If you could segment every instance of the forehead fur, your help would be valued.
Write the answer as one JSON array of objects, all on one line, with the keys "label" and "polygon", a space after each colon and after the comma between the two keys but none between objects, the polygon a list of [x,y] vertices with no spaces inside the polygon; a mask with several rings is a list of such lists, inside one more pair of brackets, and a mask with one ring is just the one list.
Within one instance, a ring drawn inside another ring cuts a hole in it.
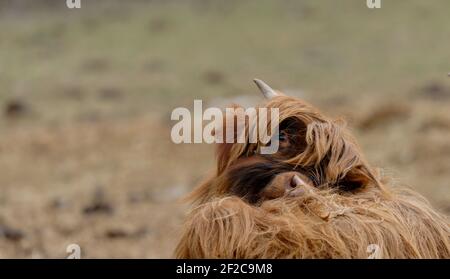
[{"label": "forehead fur", "polygon": [[[313,106],[303,101],[296,98],[285,96],[279,96],[260,106],[266,108],[279,108],[280,123],[288,119],[294,120],[305,125],[306,131],[297,131],[301,137],[304,137],[306,145],[303,151],[297,154],[293,154],[289,158],[285,158],[287,163],[302,167],[320,167],[323,174],[329,182],[335,182],[347,175],[347,173],[353,169],[359,169],[366,179],[370,180],[377,185],[379,184],[373,172],[364,158],[355,140],[348,131],[345,121],[332,119],[326,116]],[[232,164],[243,155],[248,156],[252,154],[259,148],[258,144],[247,144],[233,144],[223,145],[218,148],[218,173],[220,173]],[[269,121],[268,126],[272,124]]]}]

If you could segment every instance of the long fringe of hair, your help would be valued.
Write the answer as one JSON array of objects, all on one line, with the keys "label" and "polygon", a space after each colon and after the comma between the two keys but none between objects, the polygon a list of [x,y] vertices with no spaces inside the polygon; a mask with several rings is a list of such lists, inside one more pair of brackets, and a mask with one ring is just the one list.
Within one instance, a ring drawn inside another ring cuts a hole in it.
[{"label": "long fringe of hair", "polygon": [[[301,197],[291,198],[282,198],[266,201],[259,205],[252,205],[237,197],[228,195],[229,184],[226,174],[227,170],[239,157],[248,156],[259,146],[250,144],[222,144],[218,148],[216,173],[193,191],[189,197],[195,204],[186,221],[182,235],[175,252],[176,258],[367,258],[373,256],[380,258],[450,258],[450,224],[448,218],[438,212],[420,195],[409,189],[390,187],[385,179],[367,163],[357,145],[345,127],[345,123],[327,118],[309,105],[291,97],[279,97],[270,102],[265,107],[279,107],[281,121],[293,117],[304,124],[304,129],[299,132],[304,139],[304,145],[299,153],[286,160],[286,163],[312,169],[320,182],[327,182],[319,187],[311,187]],[[355,191],[343,192],[328,186],[336,183],[355,183],[359,186]]]}]

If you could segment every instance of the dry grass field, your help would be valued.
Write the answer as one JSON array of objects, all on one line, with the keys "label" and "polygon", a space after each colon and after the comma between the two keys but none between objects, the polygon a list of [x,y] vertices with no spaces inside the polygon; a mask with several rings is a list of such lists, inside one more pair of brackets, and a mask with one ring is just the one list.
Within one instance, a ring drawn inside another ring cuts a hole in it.
[{"label": "dry grass field", "polygon": [[394,185],[408,185],[423,194],[437,207],[450,215],[450,77],[446,76],[450,69],[450,2],[446,0],[412,1],[383,0],[382,9],[370,10],[359,0],[211,1],[194,0],[178,1],[82,1],[82,9],[68,10],[64,1],[0,1],[0,258],[65,258],[67,244],[76,243],[81,246],[83,258],[170,258],[187,206],[177,201],[214,168],[213,146],[205,145],[174,145],[170,139],[171,126],[170,113],[176,107],[193,107],[193,99],[203,99],[206,105],[222,105],[234,102],[256,103],[262,100],[251,81],[256,76],[289,94],[294,94],[316,105],[328,114],[345,118],[358,139],[370,162],[392,175]]}]

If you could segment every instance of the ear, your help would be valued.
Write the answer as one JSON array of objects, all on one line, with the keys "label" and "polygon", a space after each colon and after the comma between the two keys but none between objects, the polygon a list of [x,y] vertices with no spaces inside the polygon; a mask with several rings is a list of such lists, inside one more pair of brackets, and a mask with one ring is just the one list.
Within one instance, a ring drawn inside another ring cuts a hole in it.
[{"label": "ear", "polygon": [[[233,152],[233,147],[238,144],[234,144],[237,142],[237,114],[229,115],[226,113],[224,113],[223,122],[221,131],[215,131],[215,136],[218,142],[216,148],[217,166],[217,170],[218,174],[222,173],[225,168],[234,160],[237,159],[238,155],[237,152]],[[233,143],[227,143],[227,131],[231,131],[229,130],[233,130]],[[232,104],[230,108],[234,109],[243,108],[236,104]]]},{"label": "ear", "polygon": [[379,185],[375,177],[369,169],[365,165],[361,165],[353,168],[346,174],[344,178],[339,181],[339,189],[346,191],[351,191],[364,188],[370,184]]}]

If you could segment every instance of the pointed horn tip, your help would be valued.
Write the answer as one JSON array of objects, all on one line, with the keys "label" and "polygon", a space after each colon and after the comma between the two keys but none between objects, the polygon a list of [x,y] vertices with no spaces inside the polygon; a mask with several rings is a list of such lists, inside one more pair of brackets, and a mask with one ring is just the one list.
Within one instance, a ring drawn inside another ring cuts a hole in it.
[{"label": "pointed horn tip", "polygon": [[255,78],[253,80],[257,86],[263,94],[267,99],[271,99],[274,97],[278,96],[279,94],[276,92],[269,86],[263,81]]},{"label": "pointed horn tip", "polygon": [[260,88],[261,85],[265,83],[261,80],[256,78],[254,78],[253,81],[256,85]]},{"label": "pointed horn tip", "polygon": [[259,88],[263,91],[273,91],[273,89],[268,86],[265,82],[260,79],[254,78],[253,80],[254,82],[258,87]]}]

